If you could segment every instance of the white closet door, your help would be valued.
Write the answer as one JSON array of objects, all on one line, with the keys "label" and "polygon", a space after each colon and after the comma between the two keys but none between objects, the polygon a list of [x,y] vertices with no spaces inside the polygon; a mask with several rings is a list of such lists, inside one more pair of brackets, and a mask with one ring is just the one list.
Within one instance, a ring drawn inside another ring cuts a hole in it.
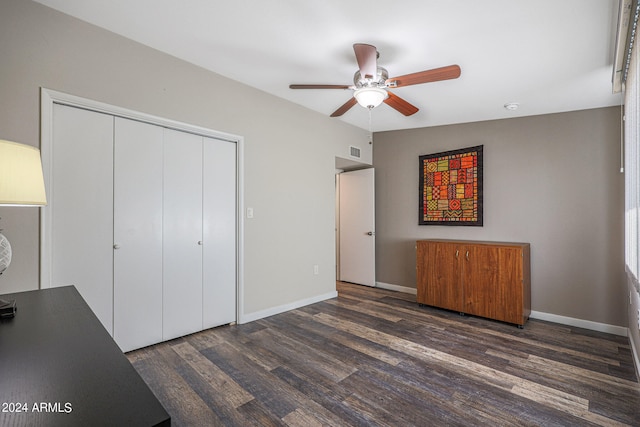
[{"label": "white closet door", "polygon": [[114,332],[113,337],[124,352],[162,341],[162,240],[163,196],[163,128],[127,119],[115,118],[114,180]]},{"label": "white closet door", "polygon": [[113,278],[113,117],[103,114],[56,104],[53,109],[53,138],[51,150],[52,181],[50,185],[51,190],[48,195],[52,217],[51,226],[51,264],[52,286],[74,285],[107,330],[112,334]]},{"label": "white closet door", "polygon": [[163,339],[167,340],[202,330],[202,177],[202,137],[182,132],[166,129],[164,141],[164,204],[163,237],[164,292],[163,305]]},{"label": "white closet door", "polygon": [[236,177],[236,144],[228,142],[204,137],[203,157],[204,163],[203,208],[203,231],[204,235],[203,258],[203,329],[230,323],[236,320]]}]

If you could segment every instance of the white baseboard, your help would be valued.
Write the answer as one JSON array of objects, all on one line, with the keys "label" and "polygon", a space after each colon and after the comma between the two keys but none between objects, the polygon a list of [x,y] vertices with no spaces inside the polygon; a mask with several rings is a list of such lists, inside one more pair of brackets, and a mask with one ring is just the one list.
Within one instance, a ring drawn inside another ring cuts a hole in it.
[{"label": "white baseboard", "polygon": [[331,292],[302,300],[297,301],[287,304],[248,314],[241,314],[237,323],[242,324],[257,320],[274,315],[282,313],[299,308],[339,296],[336,290]]},{"label": "white baseboard", "polygon": [[552,322],[596,331],[608,333],[621,336],[628,336],[628,328],[624,327],[606,324],[580,319],[573,318],[559,315],[535,311],[531,311],[530,318]]},{"label": "white baseboard", "polygon": [[[592,330],[622,336],[629,336],[628,328],[624,327],[606,324],[548,313],[536,311],[531,311],[530,318]],[[241,315],[238,320],[240,324],[246,323],[302,307],[339,296],[336,290],[328,293],[290,303],[260,311]],[[383,289],[391,290],[416,295],[418,289],[381,282],[376,282],[376,287]],[[638,350],[633,340],[630,340],[633,348],[636,366],[640,366],[638,363]]]},{"label": "white baseboard", "polygon": [[383,289],[391,290],[415,295],[417,294],[417,289],[415,288],[407,287],[380,282],[376,282],[376,287]]},{"label": "white baseboard", "polygon": [[[609,333],[621,336],[628,336],[628,328],[624,327],[606,324],[580,319],[572,318],[564,316],[541,312],[535,311],[531,311],[530,318],[552,322],[601,332]],[[376,287],[416,295],[418,289],[381,282],[376,282]],[[636,350],[635,355],[637,364],[638,354]]]}]

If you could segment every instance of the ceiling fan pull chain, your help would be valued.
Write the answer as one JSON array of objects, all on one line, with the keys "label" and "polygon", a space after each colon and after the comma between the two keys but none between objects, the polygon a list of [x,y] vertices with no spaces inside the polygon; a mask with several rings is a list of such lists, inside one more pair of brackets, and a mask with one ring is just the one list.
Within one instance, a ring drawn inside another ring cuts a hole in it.
[{"label": "ceiling fan pull chain", "polygon": [[372,144],[373,140],[372,123],[372,108],[370,108],[368,109],[369,117],[369,144]]}]

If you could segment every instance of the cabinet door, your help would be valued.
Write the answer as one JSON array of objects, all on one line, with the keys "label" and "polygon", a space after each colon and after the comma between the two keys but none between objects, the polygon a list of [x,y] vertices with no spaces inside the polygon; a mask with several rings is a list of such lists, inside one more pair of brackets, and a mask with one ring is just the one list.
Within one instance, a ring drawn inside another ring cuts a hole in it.
[{"label": "cabinet door", "polygon": [[236,144],[230,142],[204,137],[203,156],[204,169],[203,190],[203,293],[203,329],[209,328],[236,321],[236,193]]},{"label": "cabinet door", "polygon": [[465,247],[464,252],[463,282],[465,306],[464,312],[471,314],[517,324],[523,324],[522,281],[522,251],[519,247],[503,246],[476,245]]},{"label": "cabinet door", "polygon": [[418,278],[417,291],[418,302],[425,304],[452,310],[462,311],[462,298],[459,269],[460,255],[460,249],[458,244],[446,242],[432,242],[420,241],[418,245],[418,267],[417,274]]},{"label": "cabinet door", "polygon": [[51,158],[52,176],[48,194],[51,217],[51,286],[74,285],[110,334],[113,333],[113,165],[113,116],[61,105],[54,104],[53,115],[53,136]]},{"label": "cabinet door", "polygon": [[162,255],[163,147],[163,128],[131,120],[115,118],[114,170],[114,281],[113,287],[114,303],[114,339],[123,351],[129,351],[162,341]]},{"label": "cabinet door", "polygon": [[202,329],[202,161],[202,137],[165,128],[164,144],[163,261],[164,268],[163,277],[163,339],[168,340],[194,332]]}]

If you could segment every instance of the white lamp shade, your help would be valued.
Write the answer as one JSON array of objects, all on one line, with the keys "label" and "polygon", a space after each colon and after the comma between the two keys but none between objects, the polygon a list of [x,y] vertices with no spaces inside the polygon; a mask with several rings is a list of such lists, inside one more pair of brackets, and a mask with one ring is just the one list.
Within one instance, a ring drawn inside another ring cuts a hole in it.
[{"label": "white lamp shade", "polygon": [[386,90],[380,88],[374,87],[366,87],[358,89],[354,92],[354,96],[359,104],[364,107],[370,109],[374,108],[378,106],[386,99],[388,95]]},{"label": "white lamp shade", "polygon": [[0,205],[21,206],[37,206],[46,205],[46,199],[40,151],[36,148],[31,146],[7,141],[0,139]]}]

